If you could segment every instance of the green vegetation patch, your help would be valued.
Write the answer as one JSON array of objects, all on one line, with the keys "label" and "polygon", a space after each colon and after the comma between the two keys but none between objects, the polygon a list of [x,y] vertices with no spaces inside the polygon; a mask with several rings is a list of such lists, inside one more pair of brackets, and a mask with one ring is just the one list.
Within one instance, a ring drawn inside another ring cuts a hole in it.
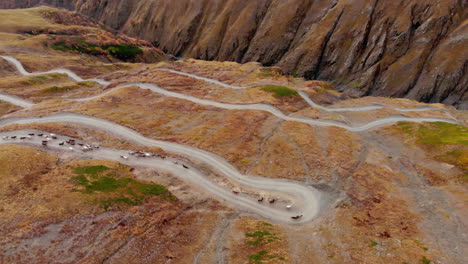
[{"label": "green vegetation patch", "polygon": [[424,256],[423,256],[421,260],[421,263],[426,264],[431,264],[432,262],[432,261]]},{"label": "green vegetation patch", "polygon": [[105,46],[103,48],[108,51],[111,55],[119,59],[124,60],[132,59],[138,55],[143,54],[143,50],[136,46],[124,44],[119,45]]},{"label": "green vegetation patch", "polygon": [[48,82],[55,79],[60,79],[58,78],[64,77],[64,74],[52,73],[54,74],[41,75],[33,76],[28,78],[27,81],[30,84],[35,84],[33,85],[42,84]]},{"label": "green vegetation patch", "polygon": [[249,256],[250,263],[251,262],[255,264],[261,264],[263,260],[264,260],[268,257],[267,252],[268,251],[263,250],[255,254]]},{"label": "green vegetation patch", "polygon": [[464,170],[468,171],[468,148],[464,148],[466,149],[458,149],[451,151],[448,152],[442,155],[437,156],[438,159],[447,163],[455,165],[463,169]]},{"label": "green vegetation patch", "polygon": [[42,92],[45,93],[55,93],[62,92],[70,90],[70,88],[65,86],[51,86],[53,87],[48,87],[43,89]]},{"label": "green vegetation patch", "polygon": [[402,130],[405,133],[409,135],[417,137],[418,142],[428,146],[436,147],[447,144],[468,146],[468,128],[460,125],[453,124],[442,122],[426,123],[422,124],[418,124],[407,122],[399,122],[398,125]]},{"label": "green vegetation patch", "polygon": [[283,257],[280,257],[272,255],[271,254],[270,256],[266,250],[262,250],[258,252],[258,253],[250,255],[249,258],[249,262],[253,264],[260,264],[264,263],[264,261],[275,259],[282,261],[286,261],[287,260]]},{"label": "green vegetation patch", "polygon": [[89,81],[85,81],[83,82],[79,82],[75,84],[60,86],[55,86],[47,87],[41,90],[41,93],[46,94],[62,93],[65,92],[80,88],[87,87],[92,87],[94,83],[95,82]]},{"label": "green vegetation patch", "polygon": [[134,58],[139,54],[143,54],[143,50],[137,46],[125,44],[111,45],[104,45],[100,46],[95,44],[88,43],[85,39],[79,38],[75,38],[66,42],[62,41],[54,43],[51,47],[53,49],[66,52],[72,51],[76,51],[76,52],[94,55],[104,55],[109,54],[116,58],[123,60],[130,60]]},{"label": "green vegetation patch", "polygon": [[298,96],[298,92],[287,87],[283,86],[271,85],[267,85],[262,88],[263,91],[273,93],[275,97],[287,97]]},{"label": "green vegetation patch", "polygon": [[78,87],[73,85],[68,85],[66,86],[53,86],[42,89],[42,93],[48,94],[59,93],[69,91],[76,88]]},{"label": "green vegetation patch", "polygon": [[250,240],[246,242],[249,245],[264,245],[272,242],[278,239],[278,237],[274,234],[270,232],[265,230],[266,231],[257,231],[253,233],[247,233],[244,235],[248,238],[252,238]]},{"label": "green vegetation patch", "polygon": [[75,173],[78,174],[87,174],[94,175],[111,169],[105,166],[100,165],[98,166],[80,167],[76,167],[75,169]]},{"label": "green vegetation patch", "polygon": [[54,43],[51,47],[52,49],[62,51],[70,51],[75,50],[70,46],[69,46],[63,42],[57,42],[59,43]]},{"label": "green vegetation patch", "polygon": [[47,76],[32,76],[34,77],[30,77],[29,80],[32,82],[43,82],[47,80],[48,80]]},{"label": "green vegetation patch", "polygon": [[435,158],[439,160],[456,166],[464,171],[460,178],[465,181],[468,180],[468,128],[464,126],[442,122],[418,124],[407,122],[399,122],[398,126],[404,134],[408,135],[415,138],[417,143],[421,144],[428,149],[436,153]]},{"label": "green vegetation patch", "polygon": [[164,186],[150,183],[143,183],[122,174],[119,170],[110,168],[105,166],[90,166],[88,167],[78,167],[74,168],[75,176],[72,177],[72,180],[77,187],[74,191],[90,195],[96,195],[98,203],[106,210],[115,205],[123,204],[130,205],[139,205],[146,197],[157,196],[163,199],[174,200],[175,198]]},{"label": "green vegetation patch", "polygon": [[272,77],[273,75],[274,74],[268,71],[263,71],[257,74],[259,75],[257,76],[262,77]]},{"label": "green vegetation patch", "polygon": [[249,256],[249,263],[257,264],[261,264],[266,261],[270,261],[274,260],[274,263],[280,263],[286,261],[286,258],[276,255],[269,255],[266,250],[272,247],[275,247],[275,245],[268,245],[281,239],[274,233],[273,225],[267,222],[258,222],[256,226],[260,229],[260,230],[249,233],[245,233],[245,244],[252,250],[257,253],[253,254]]},{"label": "green vegetation patch", "polygon": [[380,244],[376,241],[372,240],[369,242],[369,247],[374,247]]},{"label": "green vegetation patch", "polygon": [[91,81],[81,81],[83,82],[78,82],[77,84],[82,87],[91,87],[93,86],[95,82]]}]

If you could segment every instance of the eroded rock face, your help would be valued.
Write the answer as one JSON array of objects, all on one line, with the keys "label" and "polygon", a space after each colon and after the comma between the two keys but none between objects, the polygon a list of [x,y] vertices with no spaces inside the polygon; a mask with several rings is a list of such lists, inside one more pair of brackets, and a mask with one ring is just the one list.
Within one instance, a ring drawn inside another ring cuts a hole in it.
[{"label": "eroded rock face", "polygon": [[342,89],[356,95],[372,95],[410,98],[426,102],[442,102],[468,110],[467,95],[468,80],[467,67],[468,52],[466,48],[468,28],[464,1],[448,0],[435,3],[430,0],[392,1],[370,0],[262,0],[246,1],[242,0],[174,1],[136,1],[120,0],[112,1],[90,0],[44,0],[14,1],[0,2],[0,8],[15,8],[46,4],[78,10],[117,30],[152,41],[164,50],[177,56],[183,55],[206,60],[229,60],[241,62],[258,61],[266,65],[278,65],[287,73],[314,79],[332,80]]}]

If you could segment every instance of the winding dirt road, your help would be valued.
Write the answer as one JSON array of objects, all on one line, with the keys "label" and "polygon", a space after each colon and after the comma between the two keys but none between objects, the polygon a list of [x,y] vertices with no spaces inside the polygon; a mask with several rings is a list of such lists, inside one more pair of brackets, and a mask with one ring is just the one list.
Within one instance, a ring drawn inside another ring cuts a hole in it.
[{"label": "winding dirt road", "polygon": [[[266,202],[258,203],[257,198],[234,194],[231,190],[222,187],[212,181],[202,173],[192,166],[185,170],[180,164],[175,164],[173,159],[145,159],[131,158],[127,160],[120,159],[120,155],[128,155],[128,151],[103,148],[82,154],[88,158],[114,160],[134,166],[140,166],[161,169],[171,172],[183,179],[199,185],[218,197],[240,207],[245,210],[258,214],[274,221],[285,223],[300,223],[309,221],[317,215],[320,207],[320,195],[318,191],[300,183],[287,180],[273,179],[241,174],[238,170],[222,158],[214,154],[192,147],[147,138],[135,131],[109,121],[81,115],[67,113],[44,117],[20,118],[5,119],[0,121],[0,126],[15,124],[48,123],[54,122],[79,124],[92,127],[133,143],[145,146],[159,147],[165,151],[185,156],[193,160],[206,164],[222,175],[241,185],[267,193],[272,197],[280,197],[293,203],[294,207],[290,210],[285,209],[284,205],[279,203],[271,205]],[[35,138],[21,141],[17,139],[22,135],[28,135],[23,131],[14,131],[16,132],[0,133],[0,136],[11,136],[2,140],[0,144],[32,144],[40,147],[43,138]],[[67,150],[67,148],[57,144],[61,141],[67,141],[69,138],[62,137],[49,144],[48,148]],[[302,213],[302,218],[297,221],[291,219],[291,217]],[[15,140],[10,137],[16,135]],[[78,149],[73,151],[80,153]]]},{"label": "winding dirt road", "polygon": [[[369,111],[382,109],[386,108],[390,108],[401,112],[424,111],[433,110],[437,111],[441,111],[441,109],[435,108],[430,106],[426,106],[417,108],[393,108],[377,104],[373,105],[358,107],[340,107],[342,108],[326,107],[322,106],[314,102],[306,93],[302,91],[298,91],[299,95],[312,107],[321,109],[330,112],[360,111]],[[221,86],[225,88],[236,89],[243,89],[260,86],[269,85],[279,85],[274,83],[258,83],[245,86],[238,86],[224,83],[218,80],[200,76],[188,73],[166,68],[157,68],[160,70],[169,72],[188,77],[196,79],[215,84]]]},{"label": "winding dirt road", "polygon": [[[291,224],[308,222],[318,214],[321,204],[320,193],[315,189],[298,182],[244,175],[224,159],[212,153],[192,147],[148,138],[135,131],[121,125],[105,120],[83,115],[68,113],[60,114],[42,117],[12,118],[0,120],[0,126],[15,124],[48,123],[53,122],[74,123],[92,127],[140,145],[158,147],[168,152],[188,157],[192,160],[206,164],[218,173],[246,188],[255,189],[272,196],[276,196],[291,202],[295,205],[291,210],[287,210],[282,203],[271,205],[258,202],[256,198],[245,195],[236,195],[230,190],[215,183],[194,167],[184,168],[170,159],[165,160],[161,159],[142,160],[136,159],[123,160],[119,158],[125,151],[105,148],[89,153],[83,154],[78,151],[72,151],[90,158],[116,160],[134,166],[144,166],[169,171],[181,178],[201,186],[221,199],[271,220]],[[146,83],[128,83],[109,90],[102,94],[86,98],[68,100],[83,101],[89,101],[106,95],[117,89],[133,86],[137,86],[163,95],[190,101],[194,103],[226,109],[266,111],[283,120],[301,122],[316,126],[331,126],[343,128],[349,131],[358,132],[401,121],[420,122],[440,122],[458,123],[454,120],[435,118],[411,118],[400,116],[392,116],[376,120],[362,126],[355,127],[336,122],[317,120],[305,117],[292,117],[282,113],[279,109],[267,104],[228,104],[199,98],[166,90],[154,84]],[[67,69],[57,69],[45,72],[31,73],[27,72],[19,61],[9,56],[0,56],[15,66],[19,73],[23,75],[31,75],[53,73],[60,73],[67,74],[74,81],[86,81],[73,72]],[[216,80],[168,69],[160,69],[202,80],[229,88],[240,89],[247,87],[229,85]],[[33,107],[33,103],[11,95],[0,94],[0,99],[22,107]],[[322,109],[329,111],[364,111],[378,109],[382,106],[368,106],[360,108],[341,108],[332,110],[319,106]],[[24,143],[8,137],[3,140],[0,144]],[[102,85],[108,85],[112,83],[101,79],[88,79],[87,81],[94,81]],[[40,145],[40,139],[30,139],[25,144]],[[310,104],[317,105],[301,92],[303,98]],[[296,215],[304,215],[298,221],[290,218]],[[51,149],[66,150],[62,147],[53,145]],[[421,109],[416,111],[435,110],[431,108]],[[12,135],[13,132],[0,134],[4,136]],[[25,132],[18,130],[15,134]],[[415,111],[406,109],[405,111]]]},{"label": "winding dirt road", "polygon": [[[143,89],[148,89],[154,92],[167,96],[189,101],[198,104],[232,110],[251,110],[266,111],[279,118],[286,121],[294,121],[317,126],[330,127],[330,126],[342,128],[352,132],[358,132],[373,129],[381,126],[403,121],[416,122],[439,122],[458,123],[454,120],[439,118],[411,118],[403,116],[391,116],[375,120],[364,125],[355,127],[338,122],[330,121],[323,121],[305,117],[292,117],[285,114],[275,107],[268,104],[236,104],[222,103],[210,100],[199,98],[184,94],[168,91],[154,84],[148,83],[137,82],[133,83],[124,84],[98,95],[86,98],[70,99],[76,101],[90,101],[106,95],[115,90],[133,86],[137,86]],[[53,73],[62,73],[66,74],[72,79],[76,81],[95,81],[103,85],[108,85],[112,83],[101,79],[90,79],[84,80],[73,72],[67,69],[57,69],[46,72],[30,73],[25,70],[21,62],[10,56],[0,56],[15,66],[20,74],[25,75]],[[159,68],[160,70],[167,71],[202,80],[229,88],[236,89],[243,89],[251,86],[235,86],[223,83],[217,80],[212,79],[164,68]],[[380,106],[367,106],[360,108],[338,108],[338,111],[365,111],[362,109],[373,110],[379,109]],[[328,111],[334,111],[316,104],[304,93],[300,91],[301,96],[310,104],[312,104]],[[433,110],[436,108],[428,107],[412,109],[395,109],[402,111],[420,111]],[[9,98],[12,103],[15,97]],[[5,93],[2,98],[6,98]],[[258,86],[258,83],[252,86]]]}]

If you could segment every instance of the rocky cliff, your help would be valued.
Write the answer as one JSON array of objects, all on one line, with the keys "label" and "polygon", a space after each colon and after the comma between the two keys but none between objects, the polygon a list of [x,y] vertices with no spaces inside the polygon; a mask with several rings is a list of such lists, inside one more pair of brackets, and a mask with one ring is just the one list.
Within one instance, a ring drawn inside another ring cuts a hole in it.
[{"label": "rocky cliff", "polygon": [[440,102],[468,109],[468,56],[467,43],[468,29],[466,1],[460,0],[435,1],[431,0],[254,0],[184,0],[176,1],[162,0],[158,1],[148,0],[135,1],[125,0],[39,0],[21,1],[8,0],[0,2],[0,8],[15,8],[46,4],[78,10],[117,30],[152,41],[165,51],[178,56],[186,56],[208,60],[229,60],[241,62],[258,61],[266,65],[278,65],[286,73],[313,79],[331,80],[339,87],[351,94],[403,97],[429,102]]}]

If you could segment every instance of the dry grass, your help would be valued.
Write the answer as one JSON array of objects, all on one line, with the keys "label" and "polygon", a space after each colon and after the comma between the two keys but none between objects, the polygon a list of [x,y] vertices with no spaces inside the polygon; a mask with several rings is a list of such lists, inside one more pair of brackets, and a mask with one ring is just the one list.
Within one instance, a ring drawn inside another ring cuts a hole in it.
[{"label": "dry grass", "polygon": [[0,116],[17,111],[21,109],[20,107],[13,105],[9,103],[3,102],[0,101]]},{"label": "dry grass", "polygon": [[83,199],[78,199],[77,194],[69,192],[70,187],[67,183],[67,178],[66,174],[58,173],[56,167],[57,158],[31,147],[5,145],[0,147],[0,162],[1,166],[0,171],[0,194],[2,198],[0,203],[3,210],[0,213],[1,226],[5,228],[15,226],[25,226],[34,221],[73,215],[75,210],[83,205]]},{"label": "dry grass", "polygon": [[2,197],[12,195],[20,191],[22,186],[32,186],[38,181],[41,175],[47,173],[54,165],[56,158],[35,149],[21,146],[11,145],[2,145],[0,148],[0,193]]},{"label": "dry grass", "polygon": [[287,241],[285,237],[284,232],[281,227],[263,221],[259,221],[246,217],[241,217],[234,222],[231,232],[233,233],[230,247],[231,249],[229,256],[233,263],[266,264],[292,263],[293,261],[289,255]]},{"label": "dry grass", "polygon": [[[106,179],[112,177],[125,179],[135,186],[141,189],[143,193],[153,194],[155,190],[146,187],[153,185],[135,180],[129,167],[116,162],[91,160],[83,160],[57,165],[57,158],[34,148],[14,145],[1,145],[0,150],[0,205],[2,209],[0,213],[0,226],[9,227],[14,224],[25,225],[35,221],[57,219],[65,219],[77,214],[90,213],[94,211],[103,211],[102,203],[111,198],[116,198],[108,192],[98,191],[90,193],[74,191],[79,187],[73,179],[77,176],[76,172],[78,168],[101,166],[109,169]],[[115,209],[123,209],[129,206],[124,203],[114,207],[112,202],[109,206]]]},{"label": "dry grass", "polygon": [[[24,9],[8,9],[0,10],[0,16],[3,18],[0,21],[0,31],[7,33],[17,33],[21,32],[38,33],[48,30],[64,30],[71,29],[85,31],[95,31],[98,29],[90,26],[82,26],[79,24],[88,24],[86,21],[82,22],[83,18],[79,18],[73,15],[73,13],[44,6]],[[53,21],[59,16],[62,23],[56,23],[59,21]],[[90,22],[89,25],[93,25]]]},{"label": "dry grass", "polygon": [[5,91],[5,92],[37,103],[38,102],[59,98],[75,98],[86,97],[99,94],[104,92],[101,86],[95,82],[73,82],[65,74],[47,74],[49,75],[25,76],[12,76],[3,78],[0,81],[0,90]]},{"label": "dry grass", "polygon": [[[139,240],[128,244],[121,258],[128,262],[136,262],[141,263],[147,261],[148,252],[162,252],[163,256],[156,256],[157,260],[151,262],[160,263],[164,256],[177,256],[177,263],[187,263],[192,253],[201,248],[203,243],[209,236],[212,225],[207,223],[215,223],[216,213],[186,212],[191,209],[183,204],[152,197],[146,197],[142,205],[128,207],[124,204],[114,208],[112,212],[106,213],[101,209],[98,198],[103,195],[107,197],[109,193],[98,192],[90,194],[73,191],[76,186],[72,180],[76,168],[91,166],[105,166],[114,173],[128,177],[132,177],[128,167],[115,162],[99,161],[77,161],[56,165],[56,158],[32,148],[5,145],[0,147],[0,244],[9,249],[8,254],[2,254],[2,259],[9,263],[27,263],[29,258],[46,263],[48,258],[56,260],[63,257],[62,251],[66,243],[73,245],[64,258],[83,259],[83,252],[89,252],[89,245],[95,243],[100,245],[92,255],[101,262],[115,251],[115,246],[126,240]],[[133,179],[131,183],[145,193],[155,194],[154,189],[146,189],[147,185]],[[22,183],[24,175],[28,175],[36,181],[29,187]],[[150,248],[140,246],[143,244],[150,245]],[[10,186],[14,188],[15,193],[11,193]],[[23,251],[23,247],[28,248],[27,252]],[[193,219],[201,219],[194,223]]]},{"label": "dry grass", "polygon": [[39,30],[49,28],[57,28],[62,26],[53,24],[43,17],[40,13],[49,10],[53,10],[52,8],[44,7],[37,8],[22,9],[4,10],[0,10],[0,17],[3,17],[0,21],[0,31],[4,32],[13,33],[17,33],[18,31],[33,30]]},{"label": "dry grass", "polygon": [[[260,87],[254,87],[243,89],[235,89],[225,88],[218,85],[209,83],[173,73],[158,70],[158,67],[152,67],[138,75],[127,74],[120,77],[119,82],[134,82],[139,81],[153,83],[167,90],[190,95],[198,98],[202,98],[226,103],[237,104],[243,104],[266,103],[273,105],[287,113],[295,112],[308,107],[305,101],[298,97],[277,97],[272,93],[263,92]],[[218,64],[221,69],[225,63],[217,62],[194,61],[192,65],[179,64],[169,65],[161,63],[157,65],[160,66],[174,68],[188,72],[193,72],[202,76],[211,77],[215,79],[228,79],[227,81],[234,76],[239,76],[243,83],[250,84],[264,82],[258,76],[250,74],[248,70],[244,70],[242,66],[234,64],[228,71],[217,74],[209,71],[213,66]],[[274,81],[281,82],[280,78]]]}]

